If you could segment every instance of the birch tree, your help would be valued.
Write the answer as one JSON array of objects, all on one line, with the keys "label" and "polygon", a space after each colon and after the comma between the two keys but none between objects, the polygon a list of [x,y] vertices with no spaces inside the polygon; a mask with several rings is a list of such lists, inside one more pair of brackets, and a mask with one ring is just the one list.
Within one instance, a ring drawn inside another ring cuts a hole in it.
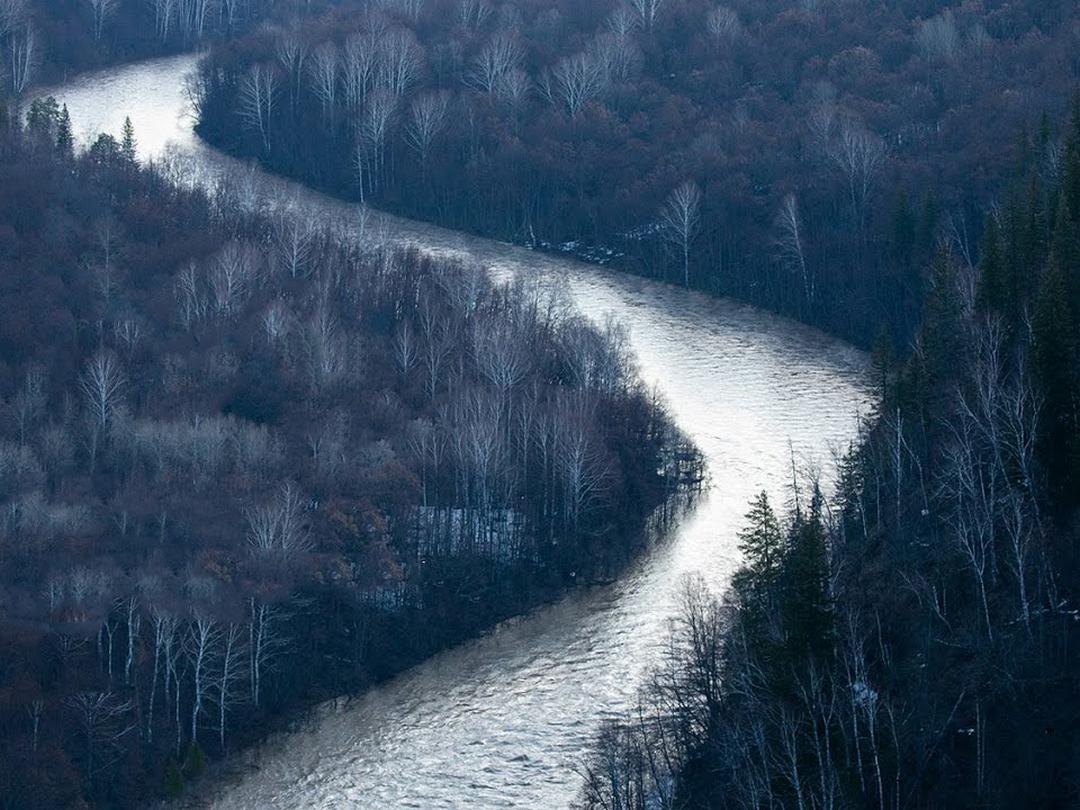
[{"label": "birch tree", "polygon": [[269,153],[271,148],[271,122],[278,84],[277,74],[271,66],[258,64],[252,66],[240,81],[238,103],[238,113],[244,125],[259,135],[265,153]]},{"label": "birch tree", "polygon": [[700,214],[701,192],[695,181],[686,180],[673,190],[661,208],[659,216],[662,237],[681,255],[683,270],[684,285],[689,288],[689,259],[693,243],[697,236],[700,226]]}]

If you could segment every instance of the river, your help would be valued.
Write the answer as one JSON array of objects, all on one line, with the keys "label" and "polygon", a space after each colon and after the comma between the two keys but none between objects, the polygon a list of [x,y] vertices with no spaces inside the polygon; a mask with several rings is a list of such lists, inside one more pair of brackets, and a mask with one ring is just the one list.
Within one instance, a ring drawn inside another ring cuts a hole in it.
[{"label": "river", "polygon": [[[628,327],[643,377],[663,392],[677,421],[704,452],[712,479],[708,493],[672,534],[612,585],[582,589],[435,657],[358,698],[324,705],[309,730],[280,735],[240,756],[244,766],[215,786],[205,803],[220,808],[565,808],[578,794],[583,753],[602,719],[628,710],[648,664],[655,659],[676,606],[680,578],[697,571],[720,590],[738,562],[735,534],[751,496],[764,489],[780,504],[786,500],[793,467],[817,467],[828,481],[835,452],[846,447],[872,402],[865,354],[807,327],[754,308],[418,222],[377,214],[365,225],[387,238],[437,253],[477,260],[498,273],[534,274],[566,283],[579,309],[597,319],[610,313]],[[159,157],[166,146],[205,183],[228,171],[242,178],[250,200],[286,199],[300,211],[359,228],[356,208],[244,167],[197,140],[187,108],[183,81],[195,57],[181,56],[107,70],[47,91],[68,105],[77,137],[105,130],[119,136],[125,114],[132,118],[141,159]]]}]

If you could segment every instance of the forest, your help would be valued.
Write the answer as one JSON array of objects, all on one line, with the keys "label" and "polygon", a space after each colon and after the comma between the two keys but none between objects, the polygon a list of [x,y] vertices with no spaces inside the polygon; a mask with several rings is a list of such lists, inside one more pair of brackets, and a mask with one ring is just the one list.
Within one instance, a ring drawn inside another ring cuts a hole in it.
[{"label": "forest", "polygon": [[931,267],[925,318],[910,356],[902,361],[878,353],[882,404],[842,468],[835,502],[824,498],[816,480],[803,480],[788,505],[772,505],[764,493],[751,504],[739,540],[744,561],[729,593],[717,594],[699,579],[686,584],[681,615],[672,628],[670,653],[651,676],[632,719],[608,724],[591,754],[581,809],[642,810],[646,808],[1073,807],[1080,801],[1080,663],[1076,648],[1080,518],[1080,94],[1065,128],[1061,180],[1040,186],[1035,149],[1022,149],[1013,189],[986,221],[977,265],[970,265],[943,243]]},{"label": "forest", "polygon": [[580,758],[580,810],[1072,807],[1080,805],[1080,656],[1073,633],[1080,611],[1080,6],[1070,0],[372,0],[259,3],[234,0],[0,0],[0,807],[126,807],[180,795],[213,763],[279,729],[296,728],[319,701],[359,691],[576,585],[612,580],[707,482],[703,460],[638,373],[621,325],[586,321],[558,283],[492,282],[482,268],[391,246],[363,212],[342,232],[295,215],[290,204],[256,207],[235,177],[201,191],[170,156],[140,167],[133,127],[76,149],[68,110],[51,99],[32,100],[32,85],[119,61],[208,46],[188,87],[199,135],[212,145],[340,198],[770,308],[872,349],[877,403],[832,481],[799,469],[783,502],[764,493],[748,504],[732,583],[686,580],[679,614],[630,714],[610,720]]},{"label": "forest", "polygon": [[211,49],[193,86],[199,133],[211,143],[329,192],[449,226],[577,256],[776,309],[868,346],[884,328],[903,351],[919,323],[929,264],[941,233],[967,262],[975,261],[983,214],[1004,192],[1016,135],[1026,126],[1042,182],[1051,182],[1060,168],[1061,150],[1039,117],[1061,120],[1080,67],[1080,10],[1067,0],[1033,2],[912,0],[890,2],[734,0],[521,1],[489,4],[483,0],[375,0],[335,7],[288,26],[270,25]]},{"label": "forest", "polygon": [[8,117],[0,128],[0,761],[0,794],[6,807],[117,807],[176,794],[213,759],[285,722],[320,700],[358,690],[573,585],[611,577],[700,484],[701,459],[638,377],[620,326],[589,323],[571,309],[559,284],[493,283],[483,269],[392,249],[360,220],[346,232],[322,231],[288,209],[253,210],[228,179],[209,192],[194,190],[166,159],[147,169],[134,161],[137,132],[100,136],[84,153],[73,152],[69,115],[50,98],[31,103],[22,122]]}]

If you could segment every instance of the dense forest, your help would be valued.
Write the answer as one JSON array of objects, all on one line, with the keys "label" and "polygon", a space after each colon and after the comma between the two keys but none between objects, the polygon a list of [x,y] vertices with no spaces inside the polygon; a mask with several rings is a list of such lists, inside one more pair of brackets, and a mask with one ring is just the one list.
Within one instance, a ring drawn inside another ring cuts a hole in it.
[{"label": "dense forest", "polygon": [[324,8],[326,4],[245,0],[47,0],[0,0],[0,79],[6,95],[20,97],[35,83],[64,80],[77,72],[147,57],[177,53],[243,34],[268,21],[294,19],[298,15]]},{"label": "dense forest", "polygon": [[667,660],[655,670],[634,719],[607,726],[589,761],[583,809],[641,810],[645,808],[1076,807],[1080,801],[1080,658],[1077,651],[1080,513],[1080,95],[1066,130],[1059,180],[1042,183],[1038,136],[1023,138],[1014,186],[984,224],[979,263],[973,267],[943,244],[930,268],[925,317],[910,358],[900,363],[878,353],[882,403],[860,444],[844,463],[835,501],[826,501],[813,480],[794,493],[785,519],[763,494],[752,504],[739,538],[745,561],[729,594],[719,597],[698,581],[689,583]]},{"label": "dense forest", "polygon": [[174,794],[211,759],[262,733],[288,710],[365,686],[574,584],[611,576],[647,538],[651,523],[663,518],[700,480],[700,460],[666,415],[663,403],[641,384],[618,325],[593,325],[571,311],[558,285],[494,284],[482,269],[387,248],[358,221],[349,234],[319,231],[285,211],[251,211],[229,181],[215,194],[189,190],[166,160],[149,169],[134,162],[136,132],[101,136],[82,154],[74,155],[67,111],[50,99],[33,102],[22,121],[3,120],[0,133],[0,804],[6,807],[130,806],[161,793]]},{"label": "dense forest", "polygon": [[[1071,0],[945,2],[938,0],[776,2],[772,0],[605,0],[601,1],[374,0],[337,7],[284,27],[269,26],[210,51],[193,87],[201,135],[212,143],[320,188],[415,217],[526,244],[555,249],[784,311],[869,346],[884,324],[905,347],[919,320],[927,267],[942,233],[965,261],[975,262],[983,212],[1003,193],[1015,134],[1046,111],[1058,119],[1080,71],[1080,11]],[[1029,134],[1040,180],[1051,185],[1060,169],[1061,143],[1047,128]]]}]

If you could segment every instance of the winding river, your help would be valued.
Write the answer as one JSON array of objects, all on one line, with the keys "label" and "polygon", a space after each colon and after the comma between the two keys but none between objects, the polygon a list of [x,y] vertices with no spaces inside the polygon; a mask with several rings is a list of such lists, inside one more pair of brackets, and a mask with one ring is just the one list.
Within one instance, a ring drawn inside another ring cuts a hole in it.
[{"label": "winding river", "polygon": [[[627,710],[676,608],[679,580],[697,571],[720,589],[739,560],[734,537],[751,496],[762,489],[784,503],[794,463],[814,466],[829,477],[835,452],[847,446],[871,401],[865,354],[811,329],[750,307],[420,223],[377,214],[367,223],[384,237],[434,252],[474,259],[501,273],[535,274],[565,281],[580,310],[599,318],[610,313],[627,326],[643,377],[663,391],[679,424],[706,454],[711,476],[710,491],[672,534],[613,585],[582,589],[434,658],[358,698],[324,705],[308,729],[279,736],[240,756],[241,764],[199,804],[224,808],[566,808],[578,793],[583,752],[601,720]],[[246,167],[199,142],[193,135],[183,82],[195,57],[184,56],[111,69],[47,91],[68,105],[78,137],[106,130],[118,136],[126,114],[133,120],[141,159],[157,158],[167,151],[203,183],[227,174],[243,183],[249,200],[285,199],[319,219],[359,224],[356,208]]]}]

